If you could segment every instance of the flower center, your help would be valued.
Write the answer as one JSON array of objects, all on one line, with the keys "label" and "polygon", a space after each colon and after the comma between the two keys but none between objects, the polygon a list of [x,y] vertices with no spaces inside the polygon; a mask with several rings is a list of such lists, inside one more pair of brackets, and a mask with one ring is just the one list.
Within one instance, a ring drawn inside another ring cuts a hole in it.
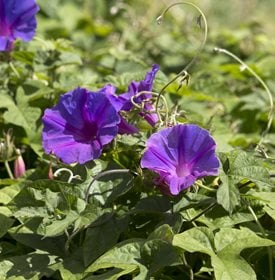
[{"label": "flower center", "polygon": [[67,134],[71,134],[74,138],[76,142],[85,143],[89,144],[90,143],[95,139],[97,138],[98,128],[96,123],[94,122],[86,122],[83,126],[82,128],[76,128],[67,123],[65,129],[64,133]]},{"label": "flower center", "polygon": [[191,174],[191,166],[190,166],[187,164],[181,164],[181,165],[176,167],[176,173],[178,177],[185,177]]},{"label": "flower center", "polygon": [[80,138],[83,138],[78,140],[89,143],[94,140],[97,136],[98,129],[97,124],[98,123],[93,122],[89,122],[88,124],[87,122],[81,130],[81,134]]}]

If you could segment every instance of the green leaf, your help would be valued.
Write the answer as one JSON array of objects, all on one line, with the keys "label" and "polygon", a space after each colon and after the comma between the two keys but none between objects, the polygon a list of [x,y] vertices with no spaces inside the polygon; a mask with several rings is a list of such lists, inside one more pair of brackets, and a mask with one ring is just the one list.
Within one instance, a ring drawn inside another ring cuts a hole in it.
[{"label": "green leaf", "polygon": [[238,150],[237,150],[230,153],[228,159],[229,157],[229,165],[230,171],[226,174],[232,176],[236,181],[240,181],[244,179],[246,179],[250,180],[255,183],[266,186],[266,185],[270,186],[271,184],[269,173],[267,169],[261,165],[261,163],[254,158],[256,157],[249,156],[246,152]]},{"label": "green leaf", "polygon": [[211,262],[214,269],[215,279],[218,280],[229,280],[242,279],[247,280],[256,279],[256,275],[251,266],[240,256],[241,250],[252,247],[259,247],[275,245],[275,242],[268,239],[258,237],[255,233],[245,228],[237,229],[232,229],[228,228],[222,229],[213,237],[213,233],[208,228],[202,227],[196,227],[174,236],[173,245],[177,246],[189,252],[199,252],[207,254],[211,257]]},{"label": "green leaf", "polygon": [[6,122],[12,124],[22,127],[25,131],[28,137],[28,144],[33,147],[34,150],[38,152],[39,148],[41,145],[41,136],[40,129],[37,125],[37,121],[41,114],[41,109],[30,106],[29,101],[22,88],[19,87],[17,90],[16,99],[16,104],[8,95],[4,95],[3,102],[1,102],[0,107],[8,108],[7,109],[3,116]]},{"label": "green leaf", "polygon": [[[237,211],[236,211],[229,216],[227,212],[220,206],[220,207],[216,206],[214,210],[209,213],[209,212],[205,215],[198,218],[197,221],[204,224],[212,230],[221,228],[226,227],[232,227],[235,225],[250,221],[254,221],[254,218],[252,214],[248,211],[243,210],[241,209]],[[200,211],[195,211],[195,213],[190,217],[198,215]]]},{"label": "green leaf", "polygon": [[112,214],[109,214],[107,220],[104,218],[106,220],[105,222],[101,219],[97,220],[96,224],[100,224],[97,226],[93,226],[89,227],[86,233],[85,238],[83,245],[84,261],[85,266],[89,265],[101,255],[110,249],[116,244],[120,235],[125,229],[127,225],[127,220],[118,220],[114,218]]},{"label": "green leaf", "polygon": [[37,228],[37,225],[34,225],[34,222],[30,223],[30,222],[25,225],[26,226],[20,225],[9,229],[9,233],[13,239],[24,245],[29,247],[30,248],[41,250],[47,252],[52,255],[56,255],[62,257],[64,257],[65,253],[64,252],[65,241],[64,237],[61,236],[52,238],[53,237],[46,237],[46,238],[33,232],[33,227]]},{"label": "green leaf", "polygon": [[226,175],[227,174],[221,174],[220,177],[222,183],[219,187],[217,191],[217,201],[221,206],[231,214],[236,206],[239,205],[240,201],[240,194],[238,189],[236,185],[236,181],[231,177]]},{"label": "green leaf", "polygon": [[161,269],[165,267],[179,262],[179,255],[176,249],[172,244],[174,234],[170,226],[166,224],[159,226],[153,233],[151,233],[147,240],[141,248],[141,253],[142,259],[148,268],[149,270],[149,275],[153,275]]},{"label": "green leaf", "polygon": [[74,211],[69,211],[69,213],[63,219],[59,220],[55,220],[49,225],[43,226],[45,234],[46,237],[50,237],[57,236],[64,233],[65,229],[69,228],[77,219],[79,216],[79,214]]},{"label": "green leaf", "polygon": [[131,174],[127,173],[122,174],[116,173],[118,174],[113,174],[106,176],[95,182],[94,183],[91,189],[90,196],[90,198],[99,201],[101,205],[103,205],[106,207],[110,207],[114,202],[117,198],[123,195],[129,191],[133,186],[132,181],[133,177]]},{"label": "green leaf", "polygon": [[264,210],[269,216],[275,220],[275,193],[273,192],[257,192],[253,193],[253,195],[255,198],[259,200],[259,203],[264,204]]},{"label": "green leaf", "polygon": [[220,205],[231,214],[235,208],[240,202],[240,197],[239,190],[237,184],[244,180],[249,180],[256,184],[261,188],[266,186],[270,187],[271,183],[269,173],[267,169],[260,165],[260,163],[256,161],[254,157],[247,155],[244,151],[236,150],[228,154],[221,154],[220,157],[222,164],[222,169],[220,178],[222,182],[222,184],[217,192],[217,200]]},{"label": "green leaf", "polygon": [[169,210],[171,206],[170,203],[170,202],[166,197],[162,196],[155,196],[153,197],[147,197],[140,200],[137,204],[134,211],[140,213],[144,212],[157,213],[165,212]]},{"label": "green leaf", "polygon": [[[112,249],[107,252],[102,256],[98,258],[95,262],[86,269],[86,272],[95,272],[100,270],[110,268],[108,269],[118,268],[124,270],[117,273],[120,275],[132,274],[136,275],[134,279],[138,280],[142,280],[146,279],[147,272],[147,268],[141,263],[139,261],[141,258],[140,250],[145,240],[137,239],[128,239],[127,241],[119,243]],[[118,274],[115,278],[110,279],[118,279]]]},{"label": "green leaf", "polygon": [[[32,136],[35,130],[36,131],[37,130],[36,126],[36,122],[40,116],[41,112],[42,111],[38,108],[30,107],[28,100],[22,88],[18,88],[18,90],[16,96],[16,100],[17,104],[16,104],[7,96],[4,97],[8,99],[10,99],[8,108],[7,106],[8,111],[4,114],[4,119],[9,123],[10,123],[23,127],[28,135]],[[1,107],[4,107],[3,104],[1,104]]]},{"label": "green leaf", "polygon": [[159,239],[165,241],[169,243],[173,243],[172,242],[174,235],[172,228],[169,225],[165,224],[163,225],[162,225],[156,229],[149,235],[148,240],[153,239]]},{"label": "green leaf", "polygon": [[175,247],[171,246],[173,245],[162,240],[156,239],[152,240],[150,240],[144,243],[144,244],[141,249],[141,256],[143,261],[146,265],[147,266],[149,271],[148,273],[149,275],[153,275],[157,272],[164,268],[164,267],[174,265],[172,264],[176,264],[181,261],[180,260],[179,255]]},{"label": "green leaf", "polygon": [[0,189],[0,203],[6,205],[11,202],[14,197],[19,193],[21,189],[20,185],[16,184],[14,184]]},{"label": "green leaf", "polygon": [[42,217],[48,216],[47,215],[47,209],[44,207],[23,207],[13,213],[14,217],[19,219],[22,218]]},{"label": "green leaf", "polygon": [[275,242],[270,240],[258,237],[255,233],[245,228],[241,228],[240,230],[234,229],[221,229],[215,236],[215,244],[218,258],[212,258],[212,264],[215,271],[215,275],[217,279],[229,280],[238,279],[245,279],[249,280],[256,279],[256,275],[251,266],[240,256],[241,250],[252,247],[254,248],[257,247],[270,246],[275,245]]},{"label": "green leaf", "polygon": [[33,62],[35,54],[34,52],[24,51],[15,51],[11,52],[11,54],[14,59],[24,63],[25,64],[32,66],[33,64]]},{"label": "green leaf", "polygon": [[1,224],[0,231],[0,238],[5,235],[9,228],[13,225],[14,221],[14,220],[2,214],[0,214],[0,226]]},{"label": "green leaf", "polygon": [[173,243],[174,246],[177,246],[189,252],[201,252],[210,255],[210,256],[214,254],[214,236],[211,230],[205,227],[196,227],[198,228],[193,228],[182,233],[181,234],[177,234],[174,236]]},{"label": "green leaf", "polygon": [[56,256],[51,256],[44,252],[39,251],[25,255],[20,256],[16,256],[0,262],[0,275],[1,279],[39,279],[43,276],[49,277],[53,275],[58,266],[58,260]]},{"label": "green leaf", "polygon": [[[84,279],[85,275],[84,273],[79,273],[71,272],[70,270],[63,267],[62,266],[59,270],[59,271],[61,275],[62,279],[79,280],[80,280]],[[86,277],[85,279],[87,279]]]}]

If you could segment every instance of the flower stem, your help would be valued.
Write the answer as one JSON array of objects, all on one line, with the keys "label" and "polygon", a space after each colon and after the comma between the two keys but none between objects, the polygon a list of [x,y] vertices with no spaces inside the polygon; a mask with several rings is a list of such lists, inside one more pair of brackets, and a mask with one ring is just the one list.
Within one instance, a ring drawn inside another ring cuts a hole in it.
[{"label": "flower stem", "polygon": [[9,165],[8,161],[6,161],[8,160],[4,161],[4,164],[7,172],[10,178],[10,179],[14,179],[14,177]]},{"label": "flower stem", "polygon": [[192,222],[194,221],[210,210],[217,205],[217,202],[214,202],[211,204],[200,213],[194,217],[190,220],[187,222]]},{"label": "flower stem", "polygon": [[171,8],[178,5],[187,5],[191,6],[197,10],[200,14],[200,18],[204,19],[203,20],[204,26],[204,36],[200,46],[195,55],[189,63],[185,66],[183,70],[182,70],[172,79],[161,89],[157,98],[156,103],[156,108],[158,111],[158,106],[160,98],[160,97],[168,86],[180,77],[183,76],[183,80],[184,79],[188,78],[189,74],[188,76],[187,70],[192,66],[199,56],[203,49],[206,43],[208,35],[208,26],[206,18],[204,14],[200,8],[196,5],[190,2],[184,1],[180,2],[174,3],[167,7],[156,20],[157,20],[158,24],[161,24],[164,16],[170,9]]},{"label": "flower stem", "polygon": [[274,113],[274,104],[272,94],[269,89],[267,85],[257,73],[243,61],[238,57],[236,55],[225,49],[216,47],[215,49],[214,47],[214,51],[219,53],[223,53],[229,56],[238,62],[242,66],[250,72],[258,81],[263,87],[265,90],[268,96],[270,104],[270,108],[268,118],[268,122],[266,128],[263,132],[260,140],[255,149],[256,150],[258,150],[259,147],[262,143],[264,139],[264,138],[269,131],[273,121]]},{"label": "flower stem", "polygon": [[17,77],[18,78],[20,78],[20,76],[18,72],[11,61],[10,60],[9,65]]},{"label": "flower stem", "polygon": [[189,265],[185,257],[184,252],[181,257],[183,264],[188,268],[190,277],[189,279],[192,280],[194,280],[194,273],[191,266]]},{"label": "flower stem", "polygon": [[[265,237],[266,239],[267,235],[259,220],[251,206],[249,204],[248,208],[253,217],[261,232],[263,236],[264,237]],[[270,247],[267,247],[268,252],[269,266],[269,279],[272,280],[274,279],[273,276],[274,275],[273,270],[273,266],[272,261],[273,263],[272,251]]]}]

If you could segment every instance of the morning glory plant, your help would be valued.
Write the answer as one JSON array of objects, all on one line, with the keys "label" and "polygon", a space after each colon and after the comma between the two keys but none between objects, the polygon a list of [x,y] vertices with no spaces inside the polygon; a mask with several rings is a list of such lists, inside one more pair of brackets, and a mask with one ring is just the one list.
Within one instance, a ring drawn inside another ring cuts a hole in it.
[{"label": "morning glory plant", "polygon": [[35,16],[39,9],[38,5],[36,4],[35,0],[0,0],[0,51],[8,51],[12,50],[15,41],[18,37],[24,41],[30,41],[35,34],[37,24]]},{"label": "morning glory plant", "polygon": [[[170,9],[178,9],[167,18],[168,23],[160,31],[150,27],[152,19],[147,16],[159,13],[159,1],[105,1],[98,7],[98,1],[54,1],[48,2],[41,0],[40,34],[35,43],[10,53],[16,38],[7,18],[17,19],[14,23],[24,22],[24,27],[18,27],[22,32],[34,26],[35,12],[38,8],[34,1],[0,0],[0,34],[2,47],[9,52],[1,54],[0,109],[0,233],[0,279],[200,279],[215,280],[234,279],[274,279],[275,194],[274,190],[275,164],[273,97],[266,85],[272,82],[272,71],[264,71],[267,58],[262,51],[255,58],[242,49],[241,56],[254,62],[252,68],[230,51],[216,47],[214,53],[207,51],[201,56],[208,34],[207,22],[203,12],[195,4],[188,2],[171,3],[156,20],[160,25]],[[191,23],[190,9],[182,16],[181,5],[186,5],[195,10],[195,33],[185,23]],[[232,46],[233,31],[230,38],[223,36],[223,47]],[[134,78],[142,65],[147,65],[140,79]],[[258,80],[254,83],[251,78],[244,88],[242,84],[250,74]],[[229,56],[224,59],[212,59],[216,52]],[[241,72],[237,75],[239,67],[230,62],[231,57],[242,66]],[[268,99],[257,98],[262,94],[261,85],[266,91]],[[198,46],[194,52],[181,46]],[[160,68],[161,64],[162,73],[157,85],[156,80]],[[266,74],[267,84],[259,76],[262,72]],[[184,55],[184,65],[181,71],[179,62]],[[218,36],[210,36],[213,44]],[[191,67],[199,61],[203,66]],[[251,35],[247,24],[246,36]],[[194,37],[202,31],[205,36]],[[197,75],[188,72],[197,69]],[[234,50],[238,49],[235,39]]]}]

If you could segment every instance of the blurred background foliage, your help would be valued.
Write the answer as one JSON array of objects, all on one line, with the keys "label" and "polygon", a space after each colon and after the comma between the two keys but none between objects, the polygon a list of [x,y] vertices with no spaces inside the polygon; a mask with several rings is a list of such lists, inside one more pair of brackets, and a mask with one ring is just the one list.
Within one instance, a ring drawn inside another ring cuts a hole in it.
[{"label": "blurred background foliage", "polygon": [[[179,5],[170,9],[161,25],[157,24],[156,19],[166,7],[175,1],[115,0],[60,0],[50,1],[37,0],[41,10],[38,15],[38,26],[36,38],[28,43],[18,42],[12,55],[12,64],[8,63],[0,65],[0,91],[12,98],[1,105],[1,132],[12,126],[14,131],[16,143],[25,150],[24,157],[29,159],[29,166],[33,165],[35,155],[42,155],[40,135],[41,131],[41,119],[44,109],[56,103],[60,95],[78,86],[87,87],[94,91],[106,83],[112,83],[117,87],[119,93],[125,91],[130,81],[141,79],[153,63],[158,63],[161,68],[155,83],[155,91],[158,91],[195,56],[203,38],[203,25],[196,10],[187,5]],[[189,85],[184,85],[179,89],[180,80],[176,81],[167,88],[165,95],[172,110],[179,108],[178,120],[195,122],[212,130],[218,143],[218,150],[225,152],[237,146],[249,150],[254,148],[266,126],[269,112],[269,100],[258,81],[246,71],[242,71],[239,65],[229,57],[213,52],[215,46],[227,49],[242,59],[260,75],[270,88],[274,90],[275,60],[275,29],[273,13],[275,9],[275,2],[271,0],[218,1],[214,0],[192,1],[202,9],[208,21],[209,31],[206,45],[196,62],[189,70],[191,77]],[[265,148],[271,155],[275,153],[275,122],[265,140]],[[14,117],[21,113],[24,120]]]}]

